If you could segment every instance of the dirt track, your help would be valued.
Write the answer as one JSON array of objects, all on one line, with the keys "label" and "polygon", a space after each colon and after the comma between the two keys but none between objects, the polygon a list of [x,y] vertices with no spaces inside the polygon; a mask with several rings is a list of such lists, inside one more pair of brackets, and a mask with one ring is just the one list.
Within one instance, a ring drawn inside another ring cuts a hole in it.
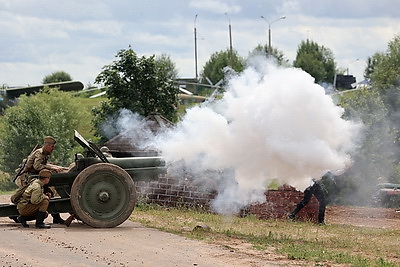
[{"label": "dirt track", "polygon": [[[72,266],[276,266],[280,265],[291,266],[304,263],[287,260],[282,256],[266,251],[256,251],[248,244],[239,243],[227,246],[210,244],[147,228],[134,222],[128,221],[115,228],[107,229],[95,229],[75,221],[68,227],[59,224],[48,230],[35,229],[31,221],[31,228],[23,228],[7,218],[0,218],[0,262],[2,266],[64,266],[68,264]],[[327,207],[326,221],[331,224],[346,224],[384,228],[400,229],[400,213],[393,210],[339,207]],[[7,197],[0,195],[0,203],[7,203]],[[49,217],[46,222],[52,222]],[[64,219],[67,214],[63,214]]]},{"label": "dirt track", "polygon": [[234,252],[226,248],[203,243],[175,235],[144,227],[139,224],[128,221],[115,228],[109,229],[95,229],[79,223],[74,223],[68,228],[64,226],[56,226],[51,229],[46,230],[31,228],[25,229],[5,218],[1,218],[0,223],[1,240],[0,251],[0,265],[5,266],[134,266],[272,266],[267,261],[261,262],[250,257],[232,256]]},{"label": "dirt track", "polygon": [[[34,222],[28,222],[32,227],[24,228],[19,224],[15,223],[8,218],[0,218],[0,266],[98,266],[239,266],[278,266],[271,261],[234,251],[223,246],[213,245],[144,227],[140,224],[128,221],[117,227],[106,229],[94,229],[75,220],[69,227],[62,225],[56,225],[49,229],[34,229]],[[8,203],[9,196],[0,196],[0,203]],[[45,221],[51,224],[51,216]],[[62,214],[65,219],[69,214]]]}]

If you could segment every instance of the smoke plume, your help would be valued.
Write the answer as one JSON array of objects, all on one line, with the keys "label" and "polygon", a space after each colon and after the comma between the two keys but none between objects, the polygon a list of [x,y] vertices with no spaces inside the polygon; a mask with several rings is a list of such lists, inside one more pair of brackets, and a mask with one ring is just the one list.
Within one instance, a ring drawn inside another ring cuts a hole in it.
[{"label": "smoke plume", "polygon": [[167,162],[184,162],[185,168],[196,173],[195,177],[202,173],[214,174],[209,176],[218,186],[218,195],[213,204],[213,208],[218,212],[225,214],[235,213],[250,203],[265,201],[264,192],[268,184],[274,179],[282,183],[287,183],[301,190],[308,186],[311,178],[320,178],[326,171],[344,168],[351,161],[350,154],[355,147],[355,141],[361,128],[359,124],[342,119],[343,109],[335,105],[330,96],[326,95],[323,88],[315,83],[312,77],[299,69],[291,68],[280,68],[256,57],[252,63],[241,74],[231,77],[222,100],[207,103],[189,109],[177,127],[163,135],[157,137],[153,144],[161,151]]}]

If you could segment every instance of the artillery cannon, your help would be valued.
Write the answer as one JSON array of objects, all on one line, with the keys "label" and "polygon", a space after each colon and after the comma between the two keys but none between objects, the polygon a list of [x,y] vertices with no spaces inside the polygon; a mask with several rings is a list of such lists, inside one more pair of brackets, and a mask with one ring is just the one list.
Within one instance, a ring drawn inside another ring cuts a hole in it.
[{"label": "artillery cannon", "polygon": [[[139,157],[117,158],[107,158],[94,143],[87,141],[75,130],[74,138],[85,150],[86,155],[78,154],[75,155],[75,167],[67,173],[57,173],[52,175],[50,181],[49,186],[55,187],[60,197],[50,199],[48,213],[71,213],[76,215],[76,218],[82,221],[88,225],[97,228],[108,228],[115,227],[127,220],[133,211],[137,200],[135,184],[136,181],[157,179],[160,174],[166,174],[165,160],[161,157]],[[5,217],[18,215],[18,211],[15,204],[0,204],[0,217]]]}]

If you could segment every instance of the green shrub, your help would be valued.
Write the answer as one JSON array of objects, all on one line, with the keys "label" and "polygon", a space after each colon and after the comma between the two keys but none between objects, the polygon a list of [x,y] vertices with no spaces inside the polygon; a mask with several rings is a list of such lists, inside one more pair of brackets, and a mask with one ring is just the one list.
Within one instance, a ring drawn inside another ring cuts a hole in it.
[{"label": "green shrub", "polygon": [[12,179],[10,175],[6,173],[2,172],[0,172],[0,192],[12,191],[16,189],[16,185],[12,182]]}]

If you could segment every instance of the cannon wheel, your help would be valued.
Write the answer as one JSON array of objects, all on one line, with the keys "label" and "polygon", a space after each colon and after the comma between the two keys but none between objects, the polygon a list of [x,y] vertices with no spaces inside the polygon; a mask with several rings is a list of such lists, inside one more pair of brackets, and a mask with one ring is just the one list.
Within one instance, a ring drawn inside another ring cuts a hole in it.
[{"label": "cannon wheel", "polygon": [[97,228],[111,228],[119,225],[129,218],[134,209],[136,202],[136,192],[134,182],[129,174],[119,166],[107,163],[99,163],[90,166],[85,169],[78,175],[73,183],[71,190],[71,205],[77,217],[90,226]]}]

